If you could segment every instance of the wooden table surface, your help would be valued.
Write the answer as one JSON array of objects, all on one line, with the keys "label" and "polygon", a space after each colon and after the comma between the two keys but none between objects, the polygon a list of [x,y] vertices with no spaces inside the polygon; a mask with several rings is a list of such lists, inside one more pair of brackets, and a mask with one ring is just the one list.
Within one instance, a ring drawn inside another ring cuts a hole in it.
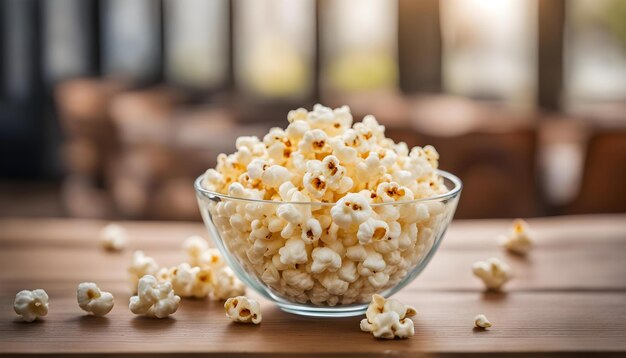
[{"label": "wooden table surface", "polygon": [[[0,354],[54,354],[58,356],[129,355],[156,355],[275,356],[279,353],[318,356],[322,354],[368,356],[384,355],[414,357],[417,352],[454,356],[463,354],[574,355],[589,353],[622,356],[626,353],[626,214],[536,219],[529,222],[537,234],[537,246],[526,259],[508,255],[498,247],[496,236],[509,230],[510,220],[454,221],[438,253],[420,277],[394,297],[416,307],[415,335],[407,340],[381,341],[359,330],[360,317],[329,319],[306,318],[285,313],[262,298],[263,323],[257,326],[230,323],[224,315],[222,304],[203,300],[183,300],[179,311],[169,319],[158,320],[133,316],[128,309],[129,294],[125,271],[133,250],[141,248],[163,265],[172,265],[182,261],[181,242],[190,234],[208,235],[201,223],[124,222],[131,236],[128,250],[120,253],[109,253],[99,249],[97,233],[106,223],[99,221],[60,219],[0,219]],[[515,277],[501,294],[483,293],[481,283],[471,273],[471,263],[493,256],[502,257],[513,266]],[[96,281],[102,289],[115,294],[115,307],[107,317],[86,316],[77,306],[75,292],[77,284],[84,281]],[[11,307],[18,290],[44,288],[50,296],[50,312],[43,320],[31,324],[21,322]],[[473,329],[473,316],[484,312],[495,326],[486,331]],[[259,298],[257,294],[249,290],[249,295]]]}]

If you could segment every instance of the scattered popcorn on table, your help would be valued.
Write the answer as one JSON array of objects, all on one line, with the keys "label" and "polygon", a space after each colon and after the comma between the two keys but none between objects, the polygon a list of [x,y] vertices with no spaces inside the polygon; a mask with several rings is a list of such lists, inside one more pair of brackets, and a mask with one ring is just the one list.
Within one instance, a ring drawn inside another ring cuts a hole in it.
[{"label": "scattered popcorn on table", "polygon": [[501,236],[501,245],[509,251],[519,255],[526,255],[531,248],[533,244],[533,240],[534,234],[530,228],[527,222],[521,219],[516,219],[513,223],[513,227],[511,233],[507,236]]},{"label": "scattered popcorn on table", "polygon": [[128,239],[128,234],[126,230],[119,224],[112,223],[104,227],[100,232],[101,244],[106,250],[115,251],[119,251],[123,250],[126,246]]},{"label": "scattered popcorn on table", "polygon": [[229,267],[225,266],[216,271],[213,275],[213,278],[211,282],[211,298],[215,300],[225,300],[228,298],[245,294],[246,287],[235,275]]},{"label": "scattered popcorn on table", "polygon": [[17,293],[14,302],[14,309],[17,314],[21,316],[24,321],[28,322],[32,322],[38,318],[48,314],[48,294],[42,289],[37,289],[32,291],[24,290]]},{"label": "scattered popcorn on table", "polygon": [[139,279],[146,275],[157,275],[159,269],[158,265],[154,259],[145,255],[143,251],[135,251],[133,255],[132,262],[128,269],[130,283],[133,293],[137,293],[137,286]]},{"label": "scattered popcorn on table", "polygon": [[407,338],[414,335],[414,326],[413,322],[410,318],[418,313],[412,306],[405,305],[395,300],[391,299],[386,300],[382,295],[374,294],[366,312],[366,318],[361,321],[360,326],[361,330],[365,332],[370,332],[377,338],[387,339],[402,338]]},{"label": "scattered popcorn on table", "polygon": [[[434,245],[436,228],[450,218],[454,209],[435,202],[410,202],[416,199],[423,199],[449,192],[437,172],[439,155],[432,146],[409,148],[404,142],[396,143],[385,136],[385,127],[379,124],[373,116],[366,116],[361,123],[354,123],[348,106],[333,109],[316,104],[311,112],[302,108],[289,112],[287,129],[274,128],[261,140],[256,137],[239,137],[236,142],[237,151],[231,155],[219,154],[216,169],[208,169],[201,185],[208,190],[249,201],[224,198],[218,202],[211,201],[200,208],[209,212],[226,247],[243,268],[272,288],[275,293],[291,301],[324,305],[367,303],[374,293],[381,292],[399,283],[412,268],[419,264]],[[277,204],[257,202],[253,200],[273,201]]]},{"label": "scattered popcorn on table", "polygon": [[160,318],[165,318],[177,311],[181,298],[174,293],[171,282],[158,282],[154,276],[146,275],[141,278],[138,283],[137,295],[130,298],[129,308],[134,314]]},{"label": "scattered popcorn on table", "polygon": [[491,327],[492,325],[491,323],[484,314],[478,314],[474,319],[475,328],[476,327],[485,329]]},{"label": "scattered popcorn on table", "polygon": [[485,261],[480,261],[473,264],[472,268],[474,275],[481,279],[484,283],[487,289],[496,291],[501,289],[506,282],[512,278],[511,270],[508,264],[497,258],[490,258]]},{"label": "scattered popcorn on table", "polygon": [[199,236],[191,236],[186,239],[183,243],[183,249],[187,256],[187,261],[190,265],[194,266],[198,266],[203,255],[204,255],[205,251],[209,250],[209,246],[206,240]]},{"label": "scattered popcorn on table", "polygon": [[231,321],[236,322],[259,324],[262,320],[260,305],[256,300],[243,296],[230,297],[224,304],[226,315]]},{"label": "scattered popcorn on table", "polygon": [[231,297],[245,295],[245,287],[241,281],[237,279],[232,271],[226,264],[217,250],[209,247],[208,242],[199,236],[193,236],[186,239],[183,244],[183,249],[187,256],[187,261],[176,266],[168,268],[161,268],[156,272],[156,277],[159,282],[170,282],[175,293],[181,297],[186,298],[192,297],[197,298],[209,297],[214,300],[225,300]]},{"label": "scattered popcorn on table", "polygon": [[79,284],[77,290],[77,299],[79,307],[83,310],[96,316],[103,316],[110,312],[114,305],[113,295],[110,293],[101,291],[95,283],[89,282],[84,282]]}]

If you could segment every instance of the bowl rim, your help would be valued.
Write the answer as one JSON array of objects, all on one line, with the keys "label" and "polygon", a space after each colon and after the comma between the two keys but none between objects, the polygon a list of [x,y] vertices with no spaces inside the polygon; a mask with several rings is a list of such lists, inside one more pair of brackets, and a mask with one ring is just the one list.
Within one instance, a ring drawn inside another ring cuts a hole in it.
[{"label": "bowl rim", "polygon": [[[277,205],[289,204],[296,205],[310,205],[331,206],[335,206],[337,202],[289,202],[236,197],[212,191],[202,187],[202,182],[207,173],[204,173],[195,179],[194,186],[196,192],[211,200],[215,200],[214,198],[247,202],[252,203],[259,203]],[[447,192],[430,197],[404,201],[389,202],[381,203],[373,203],[369,205],[372,207],[391,205],[398,205],[447,200],[455,197],[461,192],[463,185],[462,181],[455,175],[445,171],[437,169],[436,173],[442,177],[451,181],[455,186]]]}]

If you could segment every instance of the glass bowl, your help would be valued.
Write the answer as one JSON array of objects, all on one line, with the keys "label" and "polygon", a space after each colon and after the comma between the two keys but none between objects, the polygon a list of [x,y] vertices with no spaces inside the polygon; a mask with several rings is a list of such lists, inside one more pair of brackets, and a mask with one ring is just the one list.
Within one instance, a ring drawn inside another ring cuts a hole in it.
[{"label": "glass bowl", "polygon": [[[197,178],[194,184],[201,215],[214,243],[239,279],[285,311],[295,314],[322,317],[342,317],[364,314],[374,292],[389,297],[407,285],[421,273],[436,251],[454,215],[462,188],[461,179],[444,171],[438,171],[448,189],[446,193],[429,198],[400,202],[370,204],[372,210],[378,213],[388,225],[387,232],[370,233],[371,240],[361,244],[355,228],[339,229],[332,222],[331,210],[336,203],[284,202],[237,198],[207,190],[202,185],[204,175]],[[277,219],[277,211],[284,212],[288,209],[321,218],[322,234],[316,241],[306,240],[311,229],[306,230],[298,225],[288,246],[281,232],[285,222]]]}]

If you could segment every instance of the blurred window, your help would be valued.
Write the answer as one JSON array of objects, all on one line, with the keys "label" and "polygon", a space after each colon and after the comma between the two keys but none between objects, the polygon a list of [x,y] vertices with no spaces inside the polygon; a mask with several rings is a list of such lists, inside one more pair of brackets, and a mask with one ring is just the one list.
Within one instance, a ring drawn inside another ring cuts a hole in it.
[{"label": "blurred window", "polygon": [[158,77],[161,72],[161,2],[154,0],[105,0],[101,3],[102,33],[102,60],[103,72],[107,75],[126,78],[139,81],[148,80]]},{"label": "blurred window", "polygon": [[333,0],[323,2],[322,10],[320,15],[322,58],[322,85],[324,89],[333,92],[356,92],[366,90],[396,88],[398,75],[397,54],[397,1],[383,0]]},{"label": "blurred window", "polygon": [[79,76],[86,76],[94,73],[95,67],[91,49],[92,38],[95,34],[91,26],[91,16],[94,4],[92,1],[80,0],[50,0],[42,2],[43,29],[42,33],[43,41],[44,72],[48,80],[52,82],[63,79]]},{"label": "blurred window", "polygon": [[236,0],[234,14],[235,80],[238,87],[251,96],[264,99],[282,99],[299,100],[311,95],[314,82],[315,30],[315,0]]},{"label": "blurred window", "polygon": [[584,102],[626,100],[626,1],[622,0],[573,0],[566,3],[565,73],[565,89],[567,106],[571,107]]},{"label": "blurred window", "polygon": [[536,90],[537,0],[442,0],[441,5],[441,17],[444,48],[444,86],[448,92],[474,98],[500,101],[518,107],[529,107],[534,103]]},{"label": "blurred window", "polygon": [[166,76],[169,81],[190,87],[199,88],[214,88],[224,84],[227,80],[228,68],[228,20],[229,12],[228,0],[165,0],[165,37],[166,47],[165,52]]}]

